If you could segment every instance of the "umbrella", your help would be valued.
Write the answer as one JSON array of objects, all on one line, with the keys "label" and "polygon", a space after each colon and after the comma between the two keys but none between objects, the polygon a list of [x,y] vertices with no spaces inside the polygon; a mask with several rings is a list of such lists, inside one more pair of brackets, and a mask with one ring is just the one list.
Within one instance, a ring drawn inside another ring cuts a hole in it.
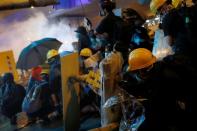
[{"label": "umbrella", "polygon": [[47,52],[52,49],[54,49],[58,50],[59,48],[62,44],[61,42],[53,38],[45,38],[40,40],[32,42],[32,43],[23,49],[19,56],[19,58],[16,65],[17,69],[27,70],[37,66],[40,65],[44,64],[47,58],[46,57]]}]

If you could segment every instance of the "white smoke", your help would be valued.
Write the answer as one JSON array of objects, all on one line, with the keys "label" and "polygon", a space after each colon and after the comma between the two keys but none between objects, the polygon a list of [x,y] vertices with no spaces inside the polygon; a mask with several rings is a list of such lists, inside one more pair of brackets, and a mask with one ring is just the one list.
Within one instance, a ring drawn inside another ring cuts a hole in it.
[{"label": "white smoke", "polygon": [[75,35],[74,30],[77,28],[73,27],[70,27],[68,22],[64,19],[57,22],[52,22],[49,20],[47,18],[44,14],[39,12],[40,13],[36,13],[24,21],[16,21],[10,24],[2,23],[0,23],[0,51],[11,50],[13,49],[16,60],[17,60],[20,53],[22,49],[28,45],[33,41],[34,41],[47,37],[51,38],[55,38],[63,43],[65,45],[60,49],[63,50],[72,51],[73,49],[71,42],[77,41]]}]

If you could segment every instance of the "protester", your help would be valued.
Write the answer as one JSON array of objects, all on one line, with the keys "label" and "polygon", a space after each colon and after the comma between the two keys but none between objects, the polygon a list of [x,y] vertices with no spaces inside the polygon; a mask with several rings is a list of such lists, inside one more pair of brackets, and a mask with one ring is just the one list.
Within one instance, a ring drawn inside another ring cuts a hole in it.
[{"label": "protester", "polygon": [[27,92],[22,106],[24,113],[25,111],[28,117],[32,122],[38,120],[36,119],[41,119],[45,121],[49,121],[48,114],[54,111],[51,103],[51,94],[48,81],[48,76],[49,70],[42,70],[42,68],[40,67],[36,67],[32,69],[32,73],[31,78],[29,82],[30,83],[28,87]]},{"label": "protester", "polygon": [[92,52],[89,48],[85,48],[81,50],[80,53],[80,72],[83,74],[87,74],[88,72],[87,68],[85,67],[85,63],[84,62],[88,57],[92,56]]},{"label": "protester", "polygon": [[120,86],[131,94],[140,99],[145,100],[142,102],[146,109],[145,114],[146,120],[139,129],[139,131],[170,131],[177,126],[176,119],[177,121],[176,110],[177,112],[176,103],[177,97],[180,92],[176,87],[180,84],[178,75],[171,69],[166,66],[161,62],[156,62],[156,57],[152,55],[150,51],[144,48],[139,48],[132,51],[129,56],[129,64],[128,73],[124,74],[124,78]]},{"label": "protester", "polygon": [[[190,131],[195,125],[195,110],[196,96],[194,88],[197,79],[196,62],[195,52],[197,40],[196,33],[197,35],[197,6],[187,1],[175,0],[152,0],[150,4],[151,11],[160,17],[161,24],[155,34],[154,48],[147,31],[143,24],[145,21],[136,11],[130,8],[121,10],[122,18],[116,16],[113,12],[117,4],[112,0],[99,0],[100,14],[105,17],[99,22],[94,32],[92,22],[86,16],[83,21],[83,26],[78,26],[75,31],[78,42],[73,42],[74,52],[78,52],[80,68],[79,76],[69,77],[67,85],[72,88],[76,81],[80,83],[80,122],[84,123],[89,117],[94,118],[102,117],[98,124],[104,126],[116,122],[120,124],[119,130],[150,131]],[[23,100],[25,94],[22,86],[15,84],[12,73],[6,73],[1,84],[0,79],[0,102],[1,112],[9,118],[14,119],[14,115],[21,111],[21,103],[22,105],[22,110],[27,113],[28,117],[33,120],[41,119],[48,123],[51,118],[61,117],[63,113],[62,90],[62,77],[61,68],[68,68],[66,67],[61,67],[60,55],[56,49],[48,50],[46,63],[50,65],[49,69],[42,66],[34,67],[27,87],[25,99]],[[26,79],[21,79],[24,84]],[[196,4],[196,0],[192,1]],[[156,59],[155,53],[158,55]]]},{"label": "protester", "polygon": [[2,101],[1,110],[2,114],[11,119],[11,123],[14,124],[15,122],[15,115],[20,112],[21,112],[21,108],[22,102],[24,98],[25,94],[25,90],[22,86],[15,83],[14,81],[14,77],[12,73],[5,73],[5,75],[3,77],[3,83],[1,87],[0,88],[2,92]]},{"label": "protester", "polygon": [[[87,117],[87,115],[97,115],[98,113],[98,99],[99,99],[97,95],[90,89],[92,88],[90,84],[91,83],[81,83],[80,85],[81,89],[80,96],[81,102],[80,100],[81,117]],[[88,48],[85,48],[81,50],[80,55],[81,60],[82,64],[82,66],[81,70],[82,74],[80,75],[86,75],[90,73],[92,71],[96,70],[97,66],[88,62],[85,62],[93,57],[92,51]],[[91,78],[86,78],[86,80],[89,79],[91,79]],[[93,77],[92,80],[94,80],[94,78]]]},{"label": "protester", "polygon": [[62,91],[61,86],[62,88],[61,79],[61,69],[60,56],[57,50],[51,49],[53,50],[48,51],[47,56],[47,63],[48,63],[50,67],[49,78],[49,86],[51,90],[51,95],[53,103],[53,105],[56,110],[56,112],[57,116],[62,114]]},{"label": "protester", "polygon": [[128,49],[131,42],[131,38],[133,34],[133,30],[134,30],[133,28],[137,26],[138,27],[142,26],[144,22],[143,18],[138,14],[138,12],[131,8],[128,8],[124,10],[123,9],[122,16],[124,22],[123,29],[123,34],[124,38],[123,39],[123,44],[126,46],[124,47]]},{"label": "protester", "polygon": [[122,28],[122,23],[123,23],[122,19],[114,15],[114,13],[112,12],[115,7],[115,2],[113,2],[109,0],[100,0],[100,4],[101,10],[104,14],[105,16],[98,25],[95,30],[97,35],[102,38],[107,40],[110,45],[110,50],[114,49],[113,48],[114,43],[118,40],[121,40],[122,36],[121,35]]},{"label": "protester", "polygon": [[23,111],[27,113],[27,116],[28,114],[31,118],[31,114],[32,114],[37,111],[41,108],[40,91],[37,87],[41,84],[42,80],[41,76],[40,75],[42,71],[42,68],[40,67],[36,67],[32,69],[32,71],[29,81],[26,91],[26,95],[24,100],[22,106]]},{"label": "protester", "polygon": [[76,35],[76,36],[78,39],[79,48],[78,46],[78,51],[79,53],[82,49],[87,48],[91,46],[91,42],[89,36],[88,37],[88,32],[87,32],[85,27],[81,26],[80,25],[77,29],[76,31],[75,29]]},{"label": "protester", "polygon": [[[195,6],[191,6],[191,4],[187,5],[187,1],[182,2],[178,2],[178,4],[174,4],[174,1],[165,1],[153,0],[151,3],[150,7],[155,10],[156,13],[162,14],[162,25],[164,32],[164,39],[167,44],[171,46],[174,52],[174,54],[166,57],[164,59],[165,63],[166,63],[177,73],[178,73],[181,78],[180,82],[184,82],[180,88],[179,90],[182,90],[178,103],[183,103],[180,105],[187,105],[184,110],[182,110],[179,116],[181,116],[179,120],[180,129],[183,130],[190,130],[192,129],[194,125],[192,120],[194,116],[195,112],[195,106],[194,102],[196,98],[192,87],[192,83],[193,85],[197,79],[196,61],[195,52],[197,39],[196,34],[197,28],[196,24],[197,20],[197,15],[196,11]],[[182,108],[182,106],[179,107]],[[174,7],[175,9],[172,8]],[[187,77],[190,76],[189,78]]]}]

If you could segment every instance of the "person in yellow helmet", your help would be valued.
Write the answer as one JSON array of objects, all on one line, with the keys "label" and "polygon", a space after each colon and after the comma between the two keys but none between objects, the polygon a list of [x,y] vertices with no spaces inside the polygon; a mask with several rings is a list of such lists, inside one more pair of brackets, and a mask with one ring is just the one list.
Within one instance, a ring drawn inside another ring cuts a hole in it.
[{"label": "person in yellow helmet", "polygon": [[55,60],[53,59],[59,55],[59,54],[57,50],[53,49],[51,50],[49,50],[46,57],[47,57],[47,63],[50,63],[50,61]]},{"label": "person in yellow helmet", "polygon": [[157,62],[155,56],[147,49],[143,48],[139,48],[132,51],[129,55],[128,63],[129,65],[128,70],[123,76],[123,80],[119,83],[120,87],[127,91],[130,94],[134,96],[138,99],[144,99],[143,104],[145,107],[145,114],[146,118],[144,122],[138,130],[139,131],[171,131],[175,127],[176,130],[176,119],[177,121],[176,112],[176,101],[175,96],[179,93],[175,85],[177,86],[181,83],[178,83],[174,71],[169,68],[167,68],[163,62]]},{"label": "person in yellow helmet", "polygon": [[91,55],[92,57],[92,50],[88,48],[85,48],[81,50],[80,53],[80,60],[79,58],[80,62],[80,72],[83,74],[88,72],[88,70],[85,66],[85,65],[84,61],[90,57]]},{"label": "person in yellow helmet", "polygon": [[41,74],[40,74],[42,78],[42,80],[44,80],[48,82],[49,82],[49,77],[50,69],[48,64],[45,64],[41,66],[42,68]]},{"label": "person in yellow helmet", "polygon": [[80,56],[83,57],[89,57],[93,54],[92,53],[91,49],[87,48],[85,48],[80,51]]},{"label": "person in yellow helmet", "polygon": [[49,74],[50,74],[49,77],[49,86],[51,90],[51,96],[53,103],[53,105],[56,111],[55,111],[56,113],[54,114],[61,115],[62,113],[62,107],[61,103],[62,99],[61,90],[61,67],[60,56],[57,50],[51,49],[53,50],[49,50],[46,57],[47,57],[47,63],[48,63],[50,67]]},{"label": "person in yellow helmet", "polygon": [[49,87],[49,68],[47,65],[43,65],[41,66],[35,67],[32,69],[32,73],[26,93],[26,95],[23,101],[22,107],[22,111],[26,113],[29,118],[34,119],[38,118],[42,120],[43,120],[44,124],[45,122],[49,122],[48,114],[49,114],[54,111],[54,105],[51,104],[51,90]]},{"label": "person in yellow helmet", "polygon": [[131,71],[133,71],[145,68],[151,67],[156,61],[156,57],[152,55],[152,53],[148,50],[144,48],[139,48],[133,51],[129,54],[129,66],[128,70]]}]

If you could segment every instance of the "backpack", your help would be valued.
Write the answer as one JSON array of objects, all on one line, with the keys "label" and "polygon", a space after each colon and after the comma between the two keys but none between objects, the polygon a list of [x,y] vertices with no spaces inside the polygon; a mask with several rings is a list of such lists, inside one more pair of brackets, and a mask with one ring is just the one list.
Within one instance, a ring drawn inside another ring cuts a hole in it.
[{"label": "backpack", "polygon": [[24,99],[22,106],[22,110],[25,112],[29,113],[33,113],[39,110],[42,106],[42,102],[40,98],[41,94],[41,91],[43,83],[39,84],[34,84],[34,85],[27,93]]},{"label": "backpack", "polygon": [[2,90],[3,88],[5,89],[1,91],[2,98],[1,102],[0,106],[1,104],[1,109],[3,114],[9,117],[10,117],[17,113],[21,111],[21,106],[23,99],[25,95],[25,89],[21,86],[13,83],[11,84],[5,84],[4,87],[2,85]]},{"label": "backpack", "polygon": [[4,87],[1,87],[5,89],[4,90],[2,93],[2,107],[6,107],[4,108],[9,107],[10,107],[15,104],[15,100],[17,97],[16,87],[15,86],[14,88],[15,84],[5,84]]}]

